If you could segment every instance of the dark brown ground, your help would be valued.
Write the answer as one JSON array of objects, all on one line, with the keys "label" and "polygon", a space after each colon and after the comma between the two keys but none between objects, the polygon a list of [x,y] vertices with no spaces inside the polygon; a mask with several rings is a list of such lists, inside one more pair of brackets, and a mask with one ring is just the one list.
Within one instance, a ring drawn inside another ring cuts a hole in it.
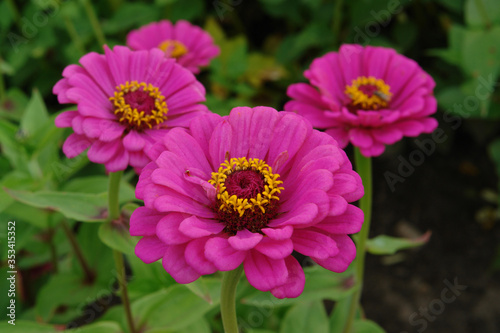
[{"label": "dark brown ground", "polygon": [[[431,230],[433,235],[427,244],[418,249],[402,251],[399,256],[387,257],[368,255],[364,292],[362,300],[367,317],[377,322],[390,333],[414,332],[495,333],[500,332],[500,271],[491,269],[500,241],[500,225],[496,219],[478,219],[478,211],[492,210],[497,206],[483,197],[484,190],[497,191],[497,179],[493,163],[488,157],[486,145],[495,135],[484,134],[495,126],[490,123],[467,120],[453,130],[454,123],[443,121],[443,114],[436,114],[441,126],[446,132],[447,138],[444,142],[436,145],[437,149],[402,183],[395,184],[395,192],[391,191],[384,177],[386,170],[398,174],[399,154],[407,160],[416,147],[412,139],[407,139],[391,148],[383,155],[374,159],[374,207],[371,232],[372,237],[383,233],[395,236],[410,236],[416,231],[420,233]],[[465,287],[453,301],[445,280]]]}]

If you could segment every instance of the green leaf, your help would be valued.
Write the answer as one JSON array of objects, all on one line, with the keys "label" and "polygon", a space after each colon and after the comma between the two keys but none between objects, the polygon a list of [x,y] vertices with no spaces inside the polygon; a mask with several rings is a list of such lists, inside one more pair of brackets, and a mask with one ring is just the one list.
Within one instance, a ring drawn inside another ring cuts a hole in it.
[{"label": "green leaf", "polygon": [[294,304],[298,302],[311,301],[323,299],[336,300],[341,299],[351,294],[355,290],[351,285],[352,274],[350,269],[343,273],[334,273],[325,269],[318,265],[308,267],[304,268],[306,279],[305,287],[303,292],[299,298],[293,298],[277,299],[269,293],[264,293],[260,291],[256,291],[247,296],[244,296],[241,302],[245,304],[257,306],[268,306],[276,307]]},{"label": "green leaf", "polygon": [[23,113],[28,103],[28,99],[24,93],[20,89],[16,88],[11,88],[6,93],[5,100],[0,105],[0,117],[13,120],[20,121],[22,117],[22,113]]},{"label": "green leaf", "polygon": [[353,300],[350,296],[345,298],[337,301],[332,312],[330,316],[330,333],[343,333],[349,313],[351,304]]},{"label": "green leaf", "polygon": [[31,321],[21,320],[15,319],[15,325],[10,324],[6,321],[0,322],[0,331],[3,333],[21,333],[19,332],[26,333],[56,333],[57,331],[54,326],[46,324],[39,323]]},{"label": "green leaf", "polygon": [[118,32],[125,31],[134,26],[139,26],[158,20],[160,16],[160,12],[156,7],[149,4],[127,2],[129,3],[123,3],[113,15],[111,19],[105,20],[101,26],[105,34],[114,34]]},{"label": "green leaf", "polygon": [[3,210],[3,214],[9,218],[9,220],[15,220],[21,222],[25,222],[39,228],[44,229],[49,226],[49,217],[50,213],[49,211],[38,208],[19,202],[13,202],[7,207]]},{"label": "green leaf", "polygon": [[64,192],[45,191],[33,192],[20,191],[9,189],[5,189],[7,193],[15,199],[23,203],[39,208],[49,209],[60,212],[66,217],[85,222],[101,222],[106,219],[104,213],[106,212],[107,198],[107,193],[95,194]]},{"label": "green leaf", "polygon": [[186,20],[191,21],[199,17],[203,14],[205,3],[203,0],[193,0],[189,1],[177,1],[172,5],[170,14],[169,19],[173,21],[177,21],[182,19]]},{"label": "green leaf", "polygon": [[496,26],[489,30],[466,30],[463,37],[462,50],[462,68],[467,75],[473,78],[476,78],[482,76],[486,77],[493,74],[493,80],[496,80],[500,67],[500,48],[497,41],[500,40],[500,26]]},{"label": "green leaf", "polygon": [[[497,0],[467,0],[464,10],[465,18],[466,23],[471,27],[478,27],[483,28],[487,27],[487,24],[493,25],[496,24],[500,24],[500,2]],[[481,5],[483,6],[478,6],[478,2]]]},{"label": "green leaf", "polygon": [[101,321],[103,322],[94,323],[73,329],[63,331],[65,332],[70,333],[121,333],[123,332],[119,324],[115,322],[109,321]]},{"label": "green leaf", "polygon": [[292,307],[286,314],[281,324],[280,333],[301,333],[305,332],[324,333],[329,333],[329,323],[323,303],[317,299],[317,301],[305,302],[300,303]]},{"label": "green leaf", "polygon": [[28,155],[26,151],[26,147],[19,143],[17,139],[17,127],[9,122],[0,119],[0,142],[2,153],[9,161],[12,167],[20,171],[24,171],[28,173]]},{"label": "green leaf", "polygon": [[354,333],[385,333],[385,330],[379,326],[379,325],[374,322],[370,320],[356,320],[353,324],[353,329]]},{"label": "green leaf", "polygon": [[[91,193],[96,194],[100,194],[108,191],[108,184],[109,178],[106,176],[90,176],[86,177],[82,177],[73,179],[66,183],[62,188],[63,191],[68,192]],[[135,200],[135,188],[131,184],[126,181],[122,179],[120,183],[119,199],[121,204],[122,203],[130,201]]]},{"label": "green leaf", "polygon": [[183,329],[201,319],[210,310],[214,308],[218,305],[219,299],[217,295],[220,291],[220,282],[210,281],[207,285],[213,302],[209,303],[192,292],[185,285],[174,285],[168,288],[146,296],[132,303],[132,311],[138,319],[138,325],[141,326],[145,325],[152,328],[161,328],[165,331],[174,331]]},{"label": "green leaf", "polygon": [[114,223],[105,223],[101,224],[99,228],[98,235],[101,241],[108,246],[113,249],[115,249],[123,253],[133,255],[135,246],[140,238],[130,236],[128,228],[124,223]]},{"label": "green leaf", "polygon": [[39,316],[45,321],[49,321],[57,312],[71,312],[77,315],[83,309],[84,305],[95,299],[96,295],[103,295],[104,285],[95,283],[90,284],[84,281],[83,277],[74,273],[61,273],[52,276],[50,280],[40,290],[37,296],[35,308],[37,316]]},{"label": "green leaf", "polygon": [[36,132],[40,129],[44,127],[49,119],[49,116],[44,102],[38,90],[35,89],[29,102],[20,124],[20,128],[23,136],[28,137],[34,136]]},{"label": "green leaf", "polygon": [[197,320],[190,325],[183,328],[179,330],[166,330],[162,327],[154,328],[145,331],[144,333],[209,333],[213,332],[211,329],[209,324],[206,319],[202,318]]},{"label": "green leaf", "polygon": [[394,254],[398,251],[404,249],[416,247],[420,246],[428,242],[432,233],[428,230],[426,233],[419,237],[415,239],[409,239],[393,237],[385,235],[381,235],[374,238],[368,240],[366,245],[366,249],[369,253],[379,255],[390,255]]}]

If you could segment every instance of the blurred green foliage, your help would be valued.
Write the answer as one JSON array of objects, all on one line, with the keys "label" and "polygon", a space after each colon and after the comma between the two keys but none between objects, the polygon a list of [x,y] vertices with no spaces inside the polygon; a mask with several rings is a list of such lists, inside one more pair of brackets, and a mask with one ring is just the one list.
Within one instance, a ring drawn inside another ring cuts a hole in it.
[{"label": "blurred green foliage", "polygon": [[[123,309],[118,303],[111,249],[117,249],[126,255],[129,274],[129,289],[134,315],[143,332],[221,332],[219,301],[220,276],[206,277],[186,286],[176,284],[165,272],[159,262],[146,265],[134,256],[133,248],[137,240],[128,235],[126,221],[121,225],[103,224],[107,190],[103,166],[90,163],[84,154],[72,159],[65,158],[61,151],[62,142],[71,131],[54,127],[54,118],[63,108],[51,92],[65,66],[74,63],[87,52],[102,52],[99,32],[90,20],[87,4],[91,4],[108,45],[124,44],[128,31],[161,19],[185,19],[205,28],[221,48],[221,54],[198,77],[207,89],[206,103],[211,111],[225,115],[235,106],[265,105],[280,109],[287,100],[286,89],[290,83],[304,81],[303,72],[314,58],[337,49],[341,42],[392,47],[420,63],[437,81],[436,93],[441,110],[467,118],[472,117],[496,119],[500,116],[500,91],[497,87],[500,73],[500,3],[496,0],[358,0],[354,1],[300,0],[219,0],[211,1],[152,0],[140,2],[116,0],[90,2],[86,0],[8,0],[0,2],[0,127],[0,221],[16,221],[16,268],[18,272],[16,327],[0,322],[1,332],[52,332],[60,328],[84,325],[78,332],[127,332]],[[343,332],[337,321],[346,313],[346,297],[354,291],[349,284],[351,272],[334,275],[316,266],[306,268],[306,289],[300,298],[280,301],[254,289],[243,279],[238,290],[238,314],[244,332]],[[140,203],[134,199],[133,188],[136,178],[130,170],[121,185],[120,199],[125,217]],[[384,237],[372,240],[372,253],[386,254],[417,245],[408,241]],[[63,223],[68,223],[95,278],[87,280]],[[384,332],[377,324],[367,320],[355,322],[355,332]],[[2,229],[0,250],[2,277],[7,273],[6,235]],[[500,146],[497,140],[491,147],[491,155],[500,167]],[[325,313],[323,299],[337,302],[332,314]],[[5,310],[9,300],[2,295],[0,307]],[[2,293],[8,288],[4,278],[0,284]]]}]

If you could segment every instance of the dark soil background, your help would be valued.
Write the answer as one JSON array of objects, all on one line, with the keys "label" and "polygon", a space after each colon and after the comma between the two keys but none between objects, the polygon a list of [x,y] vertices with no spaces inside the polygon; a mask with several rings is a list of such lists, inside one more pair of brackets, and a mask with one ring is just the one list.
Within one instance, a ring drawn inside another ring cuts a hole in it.
[{"label": "dark soil background", "polygon": [[[487,192],[496,190],[497,180],[493,163],[488,157],[486,146],[479,141],[487,140],[485,133],[495,129],[497,125],[482,121],[465,120],[459,124],[442,122],[443,113],[435,115],[447,136],[447,140],[440,144],[436,144],[436,150],[402,182],[395,184],[393,193],[385,180],[384,173],[388,171],[397,174],[401,155],[406,161],[417,147],[412,139],[407,139],[391,148],[383,155],[374,159],[374,204],[371,233],[371,237],[381,234],[412,237],[430,230],[432,235],[428,243],[417,249],[403,251],[390,257],[368,255],[362,302],[367,317],[377,322],[389,333],[417,332],[492,333],[500,332],[500,271],[492,266],[498,258],[500,226],[494,215],[495,203],[487,201]],[[449,288],[445,281],[467,287],[453,301],[443,302],[441,296],[452,298],[453,294],[442,290]],[[431,137],[422,135],[419,140]]]}]

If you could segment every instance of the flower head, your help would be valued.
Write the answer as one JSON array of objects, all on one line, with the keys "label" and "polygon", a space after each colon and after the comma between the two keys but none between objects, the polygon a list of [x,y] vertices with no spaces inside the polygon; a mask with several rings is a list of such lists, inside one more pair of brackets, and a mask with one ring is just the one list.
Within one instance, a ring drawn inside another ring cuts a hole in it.
[{"label": "flower head", "polygon": [[111,50],[105,46],[105,54],[90,53],[79,59],[82,66],[70,65],[63,72],[63,78],[54,87],[53,91],[58,97],[59,103],[72,103],[77,105],[77,110],[63,112],[55,120],[57,127],[72,127],[74,131],[63,144],[63,151],[68,158],[75,157],[88,148],[88,157],[92,162],[104,164],[109,172],[123,170],[129,165],[139,170],[150,161],[145,152],[172,127],[179,126],[187,127],[191,119],[209,110],[199,102],[205,101],[205,89],[190,72],[170,59],[166,59],[160,50],[132,51],[125,47],[118,46]]},{"label": "flower head", "polygon": [[311,84],[301,83],[291,85],[286,93],[293,99],[285,104],[285,110],[297,112],[307,118],[316,128],[324,129],[344,147],[350,142],[359,148],[362,154],[368,157],[382,154],[386,145],[395,143],[405,136],[417,136],[422,133],[431,133],[437,126],[437,121],[429,116],[436,112],[437,104],[432,92],[435,84],[432,78],[420,68],[416,62],[401,55],[389,48],[353,45],[343,45],[338,52],[332,52],[314,60],[310,67],[304,74]]},{"label": "flower head", "polygon": [[161,259],[165,269],[178,283],[189,283],[206,274],[237,269],[242,263],[248,280],[257,289],[271,292],[277,297],[298,297],[304,288],[304,272],[291,252],[296,251],[310,257],[320,265],[335,272],[344,271],[355,257],[355,247],[348,234],[359,232],[363,221],[363,211],[348,203],[359,199],[364,193],[359,175],[354,171],[344,152],[330,136],[313,129],[309,122],[294,113],[280,112],[268,107],[237,107],[226,117],[208,114],[195,118],[187,131],[183,129],[173,129],[148,152],[153,161],[142,170],[136,190],[136,196],[144,201],[145,206],[137,209],[130,219],[130,234],[143,237],[136,246],[135,254],[147,264]]},{"label": "flower head", "polygon": [[181,20],[173,24],[170,21],[165,20],[151,23],[129,33],[127,37],[127,45],[133,49],[138,50],[147,50],[155,48],[161,49],[167,57],[176,59],[178,63],[196,74],[200,71],[200,67],[208,65],[211,59],[217,56],[220,52],[219,47],[215,45],[211,36],[205,31],[199,27],[193,25],[186,21]]}]

